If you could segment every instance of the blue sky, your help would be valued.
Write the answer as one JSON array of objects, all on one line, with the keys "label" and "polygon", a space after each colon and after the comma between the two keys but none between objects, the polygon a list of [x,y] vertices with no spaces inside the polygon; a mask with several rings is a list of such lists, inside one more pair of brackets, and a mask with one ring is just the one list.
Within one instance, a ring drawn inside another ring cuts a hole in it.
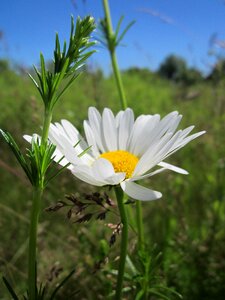
[{"label": "blue sky", "polygon": [[[190,66],[195,66],[207,73],[214,58],[208,55],[210,38],[214,35],[214,41],[225,41],[225,0],[114,0],[109,0],[114,28],[121,15],[124,15],[124,25],[135,19],[135,25],[131,28],[123,41],[126,46],[118,48],[117,54],[120,67],[124,69],[134,66],[145,67],[155,70],[168,54],[172,53],[184,57]],[[70,15],[74,14],[75,19],[77,15],[84,16],[91,13],[97,20],[103,16],[103,9],[101,0],[13,0],[2,0],[0,14],[0,57],[5,57],[24,66],[28,66],[39,62],[39,53],[43,52],[46,59],[51,59],[54,46],[55,31],[57,31],[61,40],[68,39],[70,27]],[[108,73],[111,67],[107,50],[99,48],[98,53],[94,54],[90,61],[93,66],[99,66]],[[214,46],[217,53],[223,53],[224,49]]]}]

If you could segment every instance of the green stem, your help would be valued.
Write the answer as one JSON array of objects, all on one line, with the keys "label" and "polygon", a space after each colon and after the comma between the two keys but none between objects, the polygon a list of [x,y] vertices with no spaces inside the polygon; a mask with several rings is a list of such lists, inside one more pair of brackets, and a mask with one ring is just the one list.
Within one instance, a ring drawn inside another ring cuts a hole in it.
[{"label": "green stem", "polygon": [[[108,47],[110,54],[113,70],[116,81],[117,86],[120,97],[121,105],[122,109],[126,109],[127,107],[127,103],[125,94],[121,77],[120,71],[118,65],[115,51],[115,47],[113,43],[114,34],[113,30],[112,25],[108,0],[103,0],[106,22],[108,33]],[[138,242],[139,250],[143,249],[144,235],[143,226],[142,211],[141,202],[137,200],[136,205],[136,215],[138,234]]]},{"label": "green stem", "polygon": [[40,188],[34,187],[33,190],[33,197],[31,213],[30,224],[29,243],[28,264],[28,285],[29,299],[31,300],[35,300],[36,298],[36,252],[37,236],[37,232],[38,222],[40,210],[40,206],[42,194],[42,189]]},{"label": "green stem", "polygon": [[42,137],[41,141],[42,145],[46,143],[48,139],[48,137],[49,129],[52,118],[52,113],[51,109],[49,110],[50,109],[45,109],[45,113],[44,122],[43,126]]},{"label": "green stem", "polygon": [[144,235],[143,218],[142,209],[142,205],[141,201],[136,200],[136,219],[138,234],[138,248],[139,250],[143,250],[144,248]]},{"label": "green stem", "polygon": [[103,0],[103,4],[104,8],[106,21],[108,32],[108,48],[110,53],[111,61],[115,78],[119,94],[120,98],[121,105],[122,109],[126,109],[127,107],[127,102],[120,73],[115,52],[115,45],[113,44],[114,42],[114,33],[113,31],[111,19],[109,6],[108,4],[108,0]]},{"label": "green stem", "polygon": [[119,187],[115,187],[115,191],[117,199],[118,206],[122,224],[123,225],[122,230],[121,240],[120,253],[119,267],[118,271],[117,282],[115,298],[116,300],[120,300],[122,296],[123,279],[124,277],[125,265],[127,252],[128,240],[128,222],[127,215],[125,207],[123,200],[123,192],[121,188]]},{"label": "green stem", "polygon": [[[127,107],[127,103],[124,90],[120,72],[117,61],[116,52],[115,54],[114,34],[112,26],[112,25],[108,0],[103,0],[106,22],[108,33],[108,47],[110,54],[113,70],[116,81],[117,86],[120,97],[121,105],[122,109],[126,109]],[[143,249],[144,235],[143,228],[142,207],[141,208],[142,204],[139,200],[136,203],[136,215],[138,234],[138,242],[139,250]]]}]

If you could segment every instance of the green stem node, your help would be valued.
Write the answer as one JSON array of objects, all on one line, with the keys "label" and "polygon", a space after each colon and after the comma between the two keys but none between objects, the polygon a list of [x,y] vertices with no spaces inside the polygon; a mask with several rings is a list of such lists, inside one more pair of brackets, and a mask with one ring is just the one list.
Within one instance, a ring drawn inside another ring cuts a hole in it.
[{"label": "green stem node", "polygon": [[127,102],[123,86],[121,76],[119,69],[115,52],[115,47],[113,39],[114,39],[114,33],[113,31],[111,19],[109,6],[108,4],[108,0],[103,0],[103,4],[104,8],[106,21],[108,32],[108,49],[110,53],[111,61],[115,78],[119,94],[120,98],[121,105],[122,109],[126,109],[127,107]]}]

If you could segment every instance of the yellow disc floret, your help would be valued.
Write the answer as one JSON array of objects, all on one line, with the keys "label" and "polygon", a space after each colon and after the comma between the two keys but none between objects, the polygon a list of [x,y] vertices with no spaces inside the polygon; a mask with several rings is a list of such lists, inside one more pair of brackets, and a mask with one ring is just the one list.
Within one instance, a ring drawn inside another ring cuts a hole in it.
[{"label": "yellow disc floret", "polygon": [[126,178],[130,178],[132,175],[135,168],[137,164],[139,159],[134,155],[128,152],[129,151],[120,150],[116,150],[118,151],[114,151],[106,152],[100,155],[100,158],[103,158],[109,160],[112,164],[114,168],[115,172],[125,172],[126,174]]}]

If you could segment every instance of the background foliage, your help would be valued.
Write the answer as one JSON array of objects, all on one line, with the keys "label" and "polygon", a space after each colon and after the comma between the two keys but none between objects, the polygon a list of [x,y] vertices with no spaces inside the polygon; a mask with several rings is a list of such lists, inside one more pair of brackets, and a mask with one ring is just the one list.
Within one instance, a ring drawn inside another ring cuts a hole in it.
[{"label": "background foliage", "polygon": [[[143,204],[146,241],[149,245],[149,255],[154,247],[157,253],[162,252],[161,263],[157,273],[167,285],[182,294],[185,300],[223,300],[225,292],[225,211],[224,202],[225,187],[224,183],[225,163],[224,151],[225,139],[224,131],[225,127],[224,62],[220,60],[208,78],[203,78],[197,70],[189,70],[182,58],[168,57],[158,71],[154,73],[147,69],[134,68],[124,71],[122,75],[129,105],[133,108],[136,115],[159,113],[163,116],[173,110],[177,110],[184,116],[180,127],[196,124],[196,131],[206,130],[207,134],[192,143],[172,157],[170,161],[189,171],[190,175],[186,176],[168,172],[145,181],[146,185],[162,192],[163,198],[157,201]],[[72,290],[79,293],[79,299],[105,299],[115,281],[115,275],[110,270],[115,266],[119,239],[109,248],[109,241],[113,230],[106,224],[119,222],[118,217],[108,213],[106,220],[100,220],[84,224],[74,223],[76,219],[74,215],[68,217],[68,209],[64,208],[52,213],[45,211],[46,207],[56,204],[60,200],[65,200],[65,194],[72,193],[81,198],[86,193],[96,192],[97,189],[83,183],[73,177],[70,172],[66,171],[47,188],[40,223],[40,228],[38,236],[40,281],[47,280],[54,285],[74,267],[76,272],[59,299],[67,299],[67,294]],[[1,139],[0,148],[0,269],[14,284],[26,277],[26,256],[29,209],[31,205],[31,192],[28,182],[5,143]],[[12,133],[24,150],[27,143],[22,139],[23,134],[31,134],[38,131],[41,121],[41,101],[30,80],[23,72],[11,70],[7,61],[0,61],[0,127]],[[55,109],[54,122],[63,118],[68,119],[82,131],[82,120],[87,119],[87,110],[89,106],[95,106],[100,110],[107,106],[116,112],[120,109],[114,79],[110,76],[105,78],[100,70],[86,71],[64,96],[60,104]],[[131,231],[129,252],[132,256],[136,243],[135,234]],[[0,282],[0,300],[6,299],[4,286]],[[127,278],[126,286],[132,289],[132,285]],[[175,74],[171,77],[171,68]],[[113,200],[115,196],[109,192]],[[25,287],[21,286],[21,294]]]}]

